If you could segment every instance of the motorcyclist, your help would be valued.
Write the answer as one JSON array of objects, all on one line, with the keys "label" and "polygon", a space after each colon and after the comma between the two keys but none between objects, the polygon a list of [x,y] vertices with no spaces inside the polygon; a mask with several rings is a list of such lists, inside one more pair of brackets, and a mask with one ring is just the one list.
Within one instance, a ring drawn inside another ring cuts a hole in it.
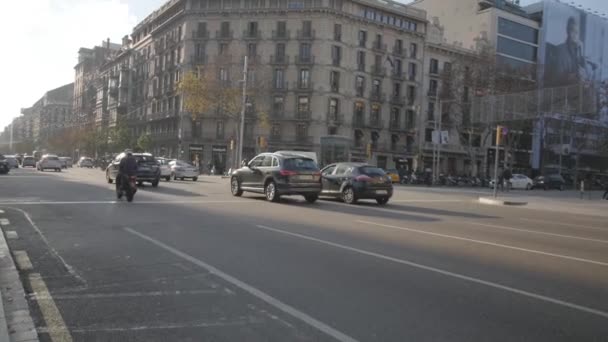
[{"label": "motorcyclist", "polygon": [[119,167],[116,184],[117,190],[121,190],[123,184],[128,184],[129,178],[131,176],[136,176],[138,167],[136,159],[133,156],[132,152],[127,149],[125,157],[122,158],[119,164]]}]

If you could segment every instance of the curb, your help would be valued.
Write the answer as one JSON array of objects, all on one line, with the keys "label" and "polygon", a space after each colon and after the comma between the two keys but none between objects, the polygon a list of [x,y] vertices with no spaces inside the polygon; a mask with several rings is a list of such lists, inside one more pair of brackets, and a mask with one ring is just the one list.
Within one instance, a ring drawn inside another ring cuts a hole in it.
[{"label": "curb", "polygon": [[39,338],[30,313],[23,286],[7,243],[6,242],[3,229],[0,226],[0,341],[27,342],[39,342]]},{"label": "curb", "polygon": [[516,206],[523,206],[528,204],[528,201],[502,199],[498,199],[485,197],[479,197],[478,201],[482,204],[491,205],[495,205]]}]

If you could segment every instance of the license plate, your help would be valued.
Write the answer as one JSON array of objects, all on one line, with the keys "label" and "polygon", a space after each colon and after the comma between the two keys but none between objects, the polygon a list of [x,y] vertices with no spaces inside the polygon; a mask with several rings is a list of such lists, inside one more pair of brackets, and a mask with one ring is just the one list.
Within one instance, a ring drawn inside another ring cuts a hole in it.
[{"label": "license plate", "polygon": [[142,170],[150,170],[150,168],[148,167],[140,166],[139,169]]},{"label": "license plate", "polygon": [[376,190],[376,194],[381,195],[387,195],[388,193],[388,191],[386,190]]},{"label": "license plate", "polygon": [[313,176],[311,175],[300,175],[296,178],[299,180],[313,180]]}]

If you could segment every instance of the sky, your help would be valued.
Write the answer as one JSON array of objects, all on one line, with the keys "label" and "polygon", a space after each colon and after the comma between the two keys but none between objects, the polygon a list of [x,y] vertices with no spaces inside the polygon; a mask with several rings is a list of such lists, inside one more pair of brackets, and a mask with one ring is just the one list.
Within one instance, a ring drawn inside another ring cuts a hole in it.
[{"label": "sky", "polygon": [[[20,115],[20,109],[31,106],[48,91],[74,81],[74,67],[77,61],[77,53],[80,47],[92,47],[109,38],[114,42],[120,43],[123,36],[130,33],[133,27],[167,0],[12,0],[2,4],[2,12],[0,16],[0,32],[4,33],[2,43],[5,47],[0,55],[0,63],[3,67],[2,82],[0,82],[0,132],[15,117]],[[577,4],[608,14],[608,0],[575,0]],[[522,0],[523,6],[536,0]]]}]

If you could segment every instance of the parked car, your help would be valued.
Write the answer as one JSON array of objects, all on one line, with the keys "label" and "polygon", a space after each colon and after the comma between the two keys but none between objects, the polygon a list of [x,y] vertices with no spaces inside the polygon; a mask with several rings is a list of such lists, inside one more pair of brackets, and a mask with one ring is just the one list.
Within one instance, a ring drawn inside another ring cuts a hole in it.
[{"label": "parked car", "polygon": [[536,189],[542,189],[546,190],[551,189],[557,189],[561,191],[564,190],[565,185],[565,181],[560,174],[552,174],[545,176],[539,176],[534,179],[533,188]]},{"label": "parked car", "polygon": [[[151,153],[133,153],[133,156],[136,160],[138,165],[137,178],[138,185],[142,185],[144,181],[151,183],[153,187],[157,187],[160,181],[160,168],[157,161]],[[111,184],[116,178],[118,173],[120,161],[126,156],[126,153],[121,153],[106,167],[106,181]]]},{"label": "parked car", "polygon": [[52,155],[48,154],[47,155],[43,155],[41,159],[38,161],[36,166],[37,170],[42,171],[49,169],[51,169],[57,172],[61,172],[61,164],[59,159],[56,155]]},{"label": "parked car", "polygon": [[10,167],[4,156],[5,155],[0,154],[0,174],[8,174],[10,170]]},{"label": "parked car", "polygon": [[400,178],[398,170],[394,169],[387,169],[385,172],[389,178],[390,178],[393,183],[398,183],[400,182]]},{"label": "parked car", "polygon": [[245,166],[233,172],[231,178],[231,191],[234,196],[241,196],[244,191],[265,194],[267,200],[274,202],[279,201],[280,197],[286,195],[302,195],[310,203],[314,203],[318,198],[321,191],[321,174],[315,161],[310,157],[292,152],[277,152],[275,153],[263,153],[255,157]]},{"label": "parked car", "polygon": [[378,204],[383,205],[387,203],[393,194],[393,187],[392,182],[383,170],[374,166],[362,163],[339,163],[326,166],[321,172],[322,176],[322,189],[321,196],[340,198],[346,203],[350,204],[354,204],[360,199],[375,199]]},{"label": "parked car", "polygon": [[197,167],[191,164],[184,161],[177,160],[169,161],[169,166],[171,170],[170,176],[175,180],[179,179],[183,180],[186,178],[192,179],[194,181],[198,181],[199,171]]},{"label": "parked car", "polygon": [[23,157],[21,166],[22,168],[29,167],[36,167],[36,162],[33,156],[26,156],[24,157]]},{"label": "parked car", "polygon": [[73,166],[72,159],[71,157],[59,157],[60,160],[62,164],[62,167],[66,169]]},{"label": "parked car", "polygon": [[19,168],[19,162],[16,156],[12,155],[5,155],[5,159],[9,165],[10,168]]},{"label": "parked car", "polygon": [[77,165],[78,167],[83,168],[93,168],[94,164],[92,158],[85,157],[81,157],[78,162]]},{"label": "parked car", "polygon": [[513,174],[511,179],[510,180],[512,189],[521,189],[528,190],[532,189],[533,185],[533,180],[526,176],[527,175],[519,174]]},{"label": "parked car", "polygon": [[160,177],[165,179],[166,181],[170,181],[172,173],[171,168],[169,164],[172,160],[164,158],[156,158],[159,164],[160,170]]}]

